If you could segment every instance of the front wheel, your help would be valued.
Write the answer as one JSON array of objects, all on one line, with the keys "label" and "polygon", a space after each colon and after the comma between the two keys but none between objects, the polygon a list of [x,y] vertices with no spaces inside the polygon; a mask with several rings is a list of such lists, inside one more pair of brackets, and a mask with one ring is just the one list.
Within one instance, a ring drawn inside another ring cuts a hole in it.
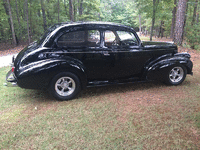
[{"label": "front wheel", "polygon": [[52,80],[50,84],[50,88],[49,90],[50,94],[52,94],[56,99],[63,100],[69,100],[74,98],[78,95],[81,90],[80,81],[78,77],[74,74],[69,72],[64,72],[56,75]]},{"label": "front wheel", "polygon": [[187,72],[186,68],[182,65],[180,64],[176,64],[178,65],[173,65],[173,66],[168,68],[165,79],[165,83],[169,85],[178,85],[182,83],[185,79]]}]

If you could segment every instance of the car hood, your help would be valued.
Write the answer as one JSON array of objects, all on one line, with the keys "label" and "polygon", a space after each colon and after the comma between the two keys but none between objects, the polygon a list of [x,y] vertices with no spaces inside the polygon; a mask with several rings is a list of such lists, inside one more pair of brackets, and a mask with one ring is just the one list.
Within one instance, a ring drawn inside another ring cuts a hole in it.
[{"label": "car hood", "polygon": [[177,49],[176,43],[175,45],[173,42],[157,42],[147,41],[143,41],[142,44],[143,47],[147,49],[152,48],[172,48]]}]

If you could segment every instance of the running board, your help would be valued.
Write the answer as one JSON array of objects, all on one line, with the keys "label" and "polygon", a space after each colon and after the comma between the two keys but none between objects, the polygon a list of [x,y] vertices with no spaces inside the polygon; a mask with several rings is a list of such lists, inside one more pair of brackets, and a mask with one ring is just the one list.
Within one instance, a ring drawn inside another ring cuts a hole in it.
[{"label": "running board", "polygon": [[92,81],[88,82],[88,83],[87,87],[102,86],[112,85],[119,84],[136,83],[134,82],[146,82],[146,80],[142,80],[138,78],[132,78],[130,79],[115,80],[112,80],[108,81],[110,80],[100,81]]}]

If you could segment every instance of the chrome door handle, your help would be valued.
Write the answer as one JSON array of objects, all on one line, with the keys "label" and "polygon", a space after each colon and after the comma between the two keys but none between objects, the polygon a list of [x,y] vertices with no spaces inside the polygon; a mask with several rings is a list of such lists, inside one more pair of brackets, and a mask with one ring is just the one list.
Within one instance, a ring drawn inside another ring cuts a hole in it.
[{"label": "chrome door handle", "polygon": [[104,54],[104,56],[110,56],[110,54]]},{"label": "chrome door handle", "polygon": [[111,55],[107,52],[103,52],[103,55],[105,56],[109,56]]}]

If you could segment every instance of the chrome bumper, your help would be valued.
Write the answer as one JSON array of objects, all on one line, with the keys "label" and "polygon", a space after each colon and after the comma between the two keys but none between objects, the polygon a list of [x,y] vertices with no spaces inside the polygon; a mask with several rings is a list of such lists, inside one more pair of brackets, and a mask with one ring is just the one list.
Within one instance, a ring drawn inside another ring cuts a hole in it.
[{"label": "chrome bumper", "polygon": [[4,86],[12,87],[16,87],[17,85],[17,81],[15,76],[13,72],[12,73],[12,69],[7,73],[6,78],[6,83],[5,81]]},{"label": "chrome bumper", "polygon": [[[6,78],[6,83],[5,81],[4,86],[13,87],[17,86],[17,80],[14,73],[13,74],[12,69],[7,73]],[[13,67],[14,61],[14,57],[13,55],[11,67]]]}]

